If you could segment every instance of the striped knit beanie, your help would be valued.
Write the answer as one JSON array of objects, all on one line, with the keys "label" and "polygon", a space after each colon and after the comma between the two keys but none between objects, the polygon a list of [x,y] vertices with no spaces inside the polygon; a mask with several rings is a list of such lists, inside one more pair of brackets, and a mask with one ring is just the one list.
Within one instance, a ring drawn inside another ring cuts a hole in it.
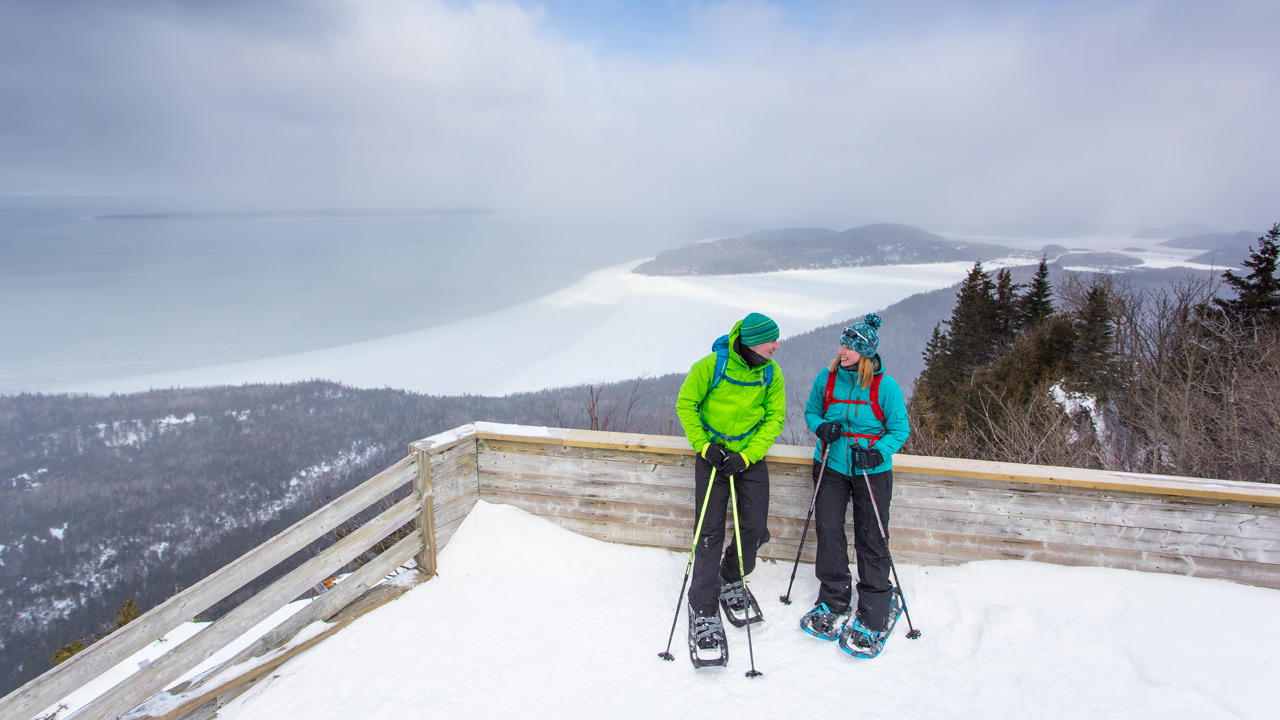
[{"label": "striped knit beanie", "polygon": [[750,347],[771,342],[778,339],[780,334],[777,324],[770,318],[762,314],[753,312],[744,318],[740,324],[740,339],[743,345]]}]

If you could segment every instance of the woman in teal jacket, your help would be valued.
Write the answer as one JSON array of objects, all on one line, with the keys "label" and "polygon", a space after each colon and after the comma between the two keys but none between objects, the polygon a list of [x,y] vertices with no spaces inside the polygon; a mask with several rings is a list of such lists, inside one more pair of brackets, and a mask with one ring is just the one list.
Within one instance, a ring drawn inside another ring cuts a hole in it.
[{"label": "woman in teal jacket", "polygon": [[[903,393],[897,381],[885,374],[878,351],[880,316],[870,312],[864,321],[847,327],[841,338],[836,359],[816,377],[805,409],[806,423],[819,439],[813,469],[815,482],[820,482],[815,501],[817,548],[816,574],[821,584],[815,607],[800,620],[803,630],[818,637],[836,640],[852,655],[874,656],[892,628],[900,609],[890,579],[890,562],[887,538],[881,534],[881,525],[887,534],[892,487],[892,457],[908,439],[910,431]],[[852,593],[844,518],[851,500],[853,508],[854,540],[858,572],[856,613],[850,618]],[[874,503],[868,492],[868,481],[875,496]],[[873,508],[879,509],[879,525]],[[825,453],[826,468],[820,468]]]}]

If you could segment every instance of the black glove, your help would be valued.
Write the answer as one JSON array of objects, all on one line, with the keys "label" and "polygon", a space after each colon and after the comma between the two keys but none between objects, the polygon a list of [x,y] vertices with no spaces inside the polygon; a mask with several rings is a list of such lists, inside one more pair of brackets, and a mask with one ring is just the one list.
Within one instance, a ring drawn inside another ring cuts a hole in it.
[{"label": "black glove", "polygon": [[867,469],[878,467],[884,463],[884,457],[880,451],[874,449],[870,449],[866,452],[867,464]]},{"label": "black glove", "polygon": [[877,450],[869,450],[855,444],[852,449],[852,463],[855,470],[869,470],[883,464],[884,460],[882,453]]},{"label": "black glove", "polygon": [[709,443],[702,453],[702,457],[714,468],[720,468],[723,464],[727,453],[724,447],[715,443]]},{"label": "black glove", "polygon": [[867,450],[856,443],[853,443],[851,449],[851,461],[852,467],[856,470],[864,470],[868,468]]},{"label": "black glove", "polygon": [[745,471],[748,465],[747,459],[737,452],[728,452],[720,467],[722,471],[732,476],[738,475]]},{"label": "black glove", "polygon": [[818,438],[826,443],[830,443],[836,441],[842,436],[844,429],[842,423],[833,421],[829,421],[823,423],[818,426],[815,433]]}]

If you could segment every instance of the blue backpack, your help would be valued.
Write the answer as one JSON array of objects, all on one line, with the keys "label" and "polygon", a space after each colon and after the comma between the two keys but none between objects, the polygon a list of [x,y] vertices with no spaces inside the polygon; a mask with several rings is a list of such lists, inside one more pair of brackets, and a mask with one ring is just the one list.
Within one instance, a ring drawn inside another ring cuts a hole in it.
[{"label": "blue backpack", "polygon": [[[774,364],[770,362],[764,367],[764,377],[759,381],[741,381],[728,377],[725,372],[728,363],[730,346],[727,334],[718,338],[712,345],[712,351],[716,353],[716,362],[712,382],[703,399],[703,403],[721,382],[726,381],[737,386],[764,386],[767,390],[773,379]],[[763,417],[748,432],[734,436],[727,436],[710,426],[702,415],[702,401],[698,405],[699,418],[704,429],[711,434],[713,442],[734,442],[748,437],[754,433],[764,421]]]}]

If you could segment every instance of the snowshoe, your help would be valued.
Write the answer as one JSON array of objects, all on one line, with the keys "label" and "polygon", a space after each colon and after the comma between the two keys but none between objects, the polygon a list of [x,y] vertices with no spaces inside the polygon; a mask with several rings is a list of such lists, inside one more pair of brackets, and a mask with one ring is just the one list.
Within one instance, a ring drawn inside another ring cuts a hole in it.
[{"label": "snowshoe", "polygon": [[803,616],[800,621],[801,630],[820,639],[831,640],[836,640],[840,633],[841,629],[847,620],[848,613],[833,613],[825,603],[820,603]]},{"label": "snowshoe", "polygon": [[889,618],[886,628],[882,631],[874,631],[867,627],[859,617],[850,622],[846,622],[839,632],[838,643],[843,650],[853,656],[866,659],[874,658],[879,654],[888,638],[891,634],[902,611],[901,600],[895,587],[891,600]]},{"label": "snowshoe", "polygon": [[727,640],[721,620],[718,616],[697,616],[690,606],[689,615],[689,647],[692,664],[697,668],[728,665],[728,653]]},{"label": "snowshoe", "polygon": [[763,618],[761,610],[754,596],[743,582],[740,580],[735,582],[722,584],[719,597],[720,603],[730,623],[737,627],[742,627],[749,623],[763,622]]}]

